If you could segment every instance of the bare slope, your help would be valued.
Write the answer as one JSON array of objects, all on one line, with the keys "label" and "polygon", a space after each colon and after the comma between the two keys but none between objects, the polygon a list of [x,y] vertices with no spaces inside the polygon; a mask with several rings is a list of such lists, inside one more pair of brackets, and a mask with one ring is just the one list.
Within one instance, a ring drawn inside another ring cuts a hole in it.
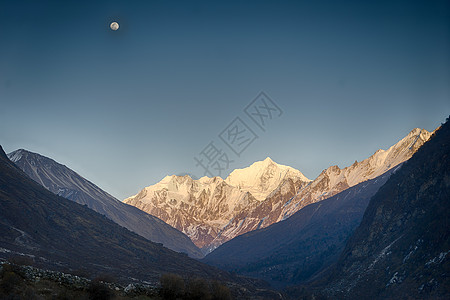
[{"label": "bare slope", "polygon": [[198,258],[202,256],[201,252],[186,235],[154,216],[148,214],[134,207],[121,202],[75,172],[63,165],[51,159],[39,154],[20,149],[8,154],[8,157],[32,179],[46,188],[53,193],[81,204],[86,204],[88,207],[109,218],[118,224],[154,242],[161,243],[166,247],[178,252],[187,253],[190,257]]}]

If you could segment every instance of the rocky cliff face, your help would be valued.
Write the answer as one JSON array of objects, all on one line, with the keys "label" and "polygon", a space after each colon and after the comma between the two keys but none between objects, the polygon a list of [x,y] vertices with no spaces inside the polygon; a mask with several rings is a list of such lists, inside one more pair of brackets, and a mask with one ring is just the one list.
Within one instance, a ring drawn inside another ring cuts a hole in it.
[{"label": "rocky cliff face", "polygon": [[401,169],[393,175],[371,200],[360,225],[348,242],[333,273],[329,275],[322,293],[333,298],[354,299],[396,299],[400,298],[417,299],[450,299],[450,293],[450,230],[450,123],[446,122],[427,143],[423,145],[411,159],[403,165]]},{"label": "rocky cliff face", "polygon": [[97,212],[106,216],[120,225],[154,242],[161,243],[165,246],[175,251],[186,253],[192,257],[198,258],[202,256],[201,252],[186,235],[154,216],[146,213],[132,206],[123,203],[107,193],[91,182],[82,177],[78,174],[65,166],[39,154],[21,149],[8,154],[9,159],[13,162],[28,175],[31,179],[40,184],[53,193],[83,205],[85,205]]},{"label": "rocky cliff face", "polygon": [[428,140],[431,134],[425,130],[416,128],[405,137],[387,150],[379,150],[367,159],[342,169],[337,166],[332,166],[325,170],[313,181],[306,178],[300,171],[273,162],[270,158],[254,163],[250,167],[234,171],[225,179],[204,177],[197,181],[187,177],[168,176],[159,183],[144,189],[136,195],[126,199],[125,202],[156,216],[187,234],[205,253],[209,253],[223,243],[241,234],[273,224],[286,219],[307,205],[326,199],[362,182],[379,176],[410,158],[424,142]]},{"label": "rocky cliff face", "polygon": [[[158,217],[187,234],[197,246],[209,249],[242,233],[251,230],[261,222],[261,218],[257,217],[250,222],[251,216],[247,213],[250,209],[258,207],[263,199],[272,192],[274,187],[285,186],[280,192],[289,193],[293,196],[297,190],[297,187],[310,181],[298,171],[289,167],[276,164],[268,157],[265,161],[255,163],[248,168],[234,171],[227,180],[217,177],[211,178],[203,177],[198,180],[194,180],[188,176],[167,176],[157,184],[146,188],[136,195],[125,200],[125,202]],[[258,199],[252,195],[257,190]],[[244,225],[243,221],[247,216],[248,220]],[[236,225],[236,220],[241,223]]]}]

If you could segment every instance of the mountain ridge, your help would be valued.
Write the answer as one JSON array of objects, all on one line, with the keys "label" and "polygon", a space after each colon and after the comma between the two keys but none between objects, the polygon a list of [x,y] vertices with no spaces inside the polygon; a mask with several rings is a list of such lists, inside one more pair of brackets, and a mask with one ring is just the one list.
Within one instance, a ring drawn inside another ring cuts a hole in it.
[{"label": "mountain ridge", "polygon": [[450,282],[448,274],[450,267],[450,236],[448,228],[450,227],[450,217],[448,213],[450,206],[450,117],[419,150],[385,183],[371,199],[360,224],[348,241],[334,268],[315,282],[299,288],[303,291],[308,291],[305,299],[313,299],[321,295],[331,298],[348,299],[397,299],[401,298],[416,299],[448,299],[450,295]]},{"label": "mountain ridge", "polygon": [[[180,187],[179,183],[169,186],[168,178],[175,179],[175,175],[167,176],[160,182],[142,189],[139,193],[123,201],[160,218],[188,235],[198,247],[202,248],[205,255],[225,242],[241,234],[279,222],[289,217],[305,206],[331,197],[342,191],[363,181],[377,177],[410,158],[425,141],[429,139],[431,133],[423,129],[415,128],[387,150],[379,149],[366,159],[341,169],[337,166],[332,166],[326,169],[314,180],[307,179],[299,170],[275,163],[269,157],[262,161],[256,162],[249,167],[233,171],[225,180],[219,177],[210,178],[203,177],[197,181],[188,179],[188,185],[181,190],[173,189],[174,185]],[[205,206],[209,209],[212,215],[208,215]]]}]

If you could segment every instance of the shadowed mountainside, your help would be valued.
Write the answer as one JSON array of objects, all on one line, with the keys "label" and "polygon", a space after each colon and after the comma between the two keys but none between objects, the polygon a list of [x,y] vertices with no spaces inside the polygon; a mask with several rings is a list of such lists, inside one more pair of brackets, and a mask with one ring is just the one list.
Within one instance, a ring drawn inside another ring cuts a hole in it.
[{"label": "shadowed mountainside", "polygon": [[78,174],[67,167],[51,159],[39,154],[20,149],[8,154],[8,158],[12,161],[33,180],[40,184],[53,193],[83,205],[84,203],[90,208],[99,213],[104,215],[118,224],[154,242],[161,243],[166,247],[178,252],[187,253],[190,257],[199,258],[203,256],[201,252],[186,235],[154,216],[150,215],[135,207],[121,202]]},{"label": "shadowed mountainside", "polygon": [[413,157],[382,186],[370,202],[360,225],[349,240],[335,268],[320,280],[308,286],[297,288],[296,293],[316,299],[320,295],[335,299],[450,299],[450,174],[450,124],[448,118],[446,123],[421,147]]}]

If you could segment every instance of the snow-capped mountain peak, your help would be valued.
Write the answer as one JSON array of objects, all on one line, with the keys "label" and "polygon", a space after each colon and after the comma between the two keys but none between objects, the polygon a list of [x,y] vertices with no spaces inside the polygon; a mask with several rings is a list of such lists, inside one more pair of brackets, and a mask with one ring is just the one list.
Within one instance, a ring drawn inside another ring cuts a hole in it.
[{"label": "snow-capped mountain peak", "polygon": [[262,161],[258,161],[246,168],[234,170],[225,180],[228,184],[239,188],[243,191],[249,192],[258,200],[262,201],[273,191],[278,187],[283,180],[290,178],[306,182],[311,181],[299,171],[291,167],[275,163],[270,157],[268,157]]}]

